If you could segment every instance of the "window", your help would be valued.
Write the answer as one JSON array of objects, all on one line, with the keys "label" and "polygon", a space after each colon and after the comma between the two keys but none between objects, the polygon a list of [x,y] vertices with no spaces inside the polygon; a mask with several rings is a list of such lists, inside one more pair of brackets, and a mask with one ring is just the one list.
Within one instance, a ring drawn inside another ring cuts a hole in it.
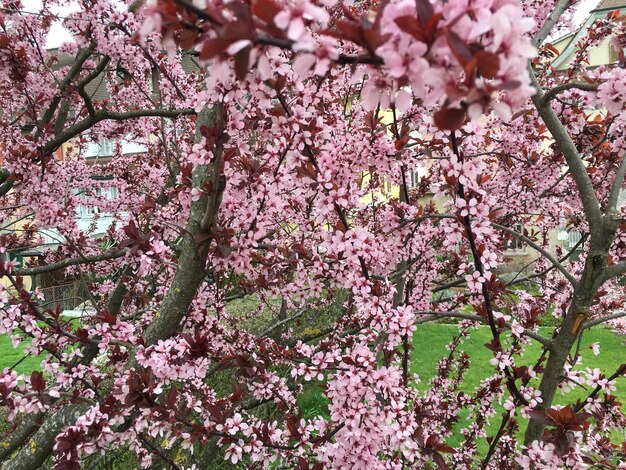
[{"label": "window", "polygon": [[621,208],[626,205],[626,189],[622,189],[619,194],[617,207],[620,208]]},{"label": "window", "polygon": [[85,155],[88,158],[93,158],[103,156],[110,156],[113,154],[114,146],[114,142],[108,139],[101,139],[98,143],[93,142],[89,143]]},{"label": "window", "polygon": [[624,58],[626,51],[625,49],[620,50],[620,49],[611,44],[610,46],[609,44],[609,63],[612,64],[619,64],[624,61]]},{"label": "window", "polygon": [[8,251],[1,254],[0,257],[4,263],[11,261],[17,261],[17,268],[23,268],[24,260],[23,256],[17,251]]},{"label": "window", "polygon": [[114,187],[110,187],[106,188],[95,188],[92,193],[88,194],[84,192],[81,196],[81,200],[85,201],[89,200],[91,204],[87,205],[81,205],[79,208],[79,215],[82,217],[90,217],[95,214],[100,212],[99,208],[94,205],[95,198],[103,198],[107,200],[114,200],[118,198],[119,194],[118,188]]},{"label": "window", "polygon": [[111,140],[107,139],[102,139],[98,144],[99,150],[98,154],[101,156],[109,156],[113,154],[113,143]]},{"label": "window", "polygon": [[[509,251],[514,251],[521,252],[526,251],[526,245],[521,239],[510,234],[510,237],[505,245],[505,249]],[[524,225],[520,223],[515,224],[511,227],[516,233],[524,234],[525,230]]]},{"label": "window", "polygon": [[[560,229],[558,233],[557,238],[559,241],[563,242],[563,247],[568,250],[572,249],[578,244],[582,237],[581,233],[575,230]],[[582,249],[581,245],[578,249]]]},{"label": "window", "polygon": [[[81,208],[81,215],[84,217],[91,216],[99,212],[99,209],[93,205],[82,205]],[[100,188],[96,188],[93,195],[100,197],[102,193],[102,190]],[[91,199],[87,194],[83,193],[81,198],[85,202],[88,198]]]},{"label": "window", "polygon": [[568,238],[566,244],[567,248],[571,250],[572,249],[579,243],[582,237],[581,233],[577,231],[570,231],[568,234]]}]

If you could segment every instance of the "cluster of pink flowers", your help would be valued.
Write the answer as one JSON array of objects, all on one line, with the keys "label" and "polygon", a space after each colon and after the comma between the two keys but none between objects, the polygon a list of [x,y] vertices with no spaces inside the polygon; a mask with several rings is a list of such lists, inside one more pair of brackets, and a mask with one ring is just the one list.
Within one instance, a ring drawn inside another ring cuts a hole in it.
[{"label": "cluster of pink flowers", "polygon": [[[614,396],[620,379],[595,367],[596,343],[565,366],[559,391],[586,390],[586,402],[555,408],[540,384],[552,338],[536,326],[548,314],[562,321],[576,297],[574,282],[584,274],[588,244],[581,244],[581,261],[559,248],[549,257],[551,232],[565,225],[586,235],[590,228],[573,178],[530,102],[531,39],[553,3],[478,0],[359,2],[324,0],[198,2],[150,1],[139,11],[127,11],[114,0],[79,0],[81,8],[63,21],[75,41],[59,50],[85,62],[75,71],[55,54],[38,48],[51,28],[48,17],[0,11],[0,45],[0,104],[3,110],[1,193],[0,272],[11,286],[0,290],[0,330],[42,363],[30,377],[6,368],[0,375],[0,403],[11,416],[72,409],[76,418],[55,436],[54,461],[57,469],[75,469],[92,456],[116,447],[131,448],[145,468],[180,451],[190,458],[216,443],[225,459],[235,466],[319,468],[467,468],[484,467],[577,468],[583,455],[617,461],[624,457],[609,438],[626,421]],[[589,76],[602,81],[596,94],[571,90],[553,104],[582,158],[600,206],[606,203],[621,154],[626,75],[620,68]],[[95,313],[71,323],[41,290],[28,288],[28,275],[47,271],[78,281]],[[458,317],[448,346],[427,378],[412,373],[426,346],[413,338],[423,322]],[[617,278],[598,289],[584,321],[614,314],[613,326],[626,330],[620,314],[626,295]],[[466,376],[474,361],[462,350],[480,324],[491,335],[487,343],[489,375],[471,390]],[[524,451],[516,431],[528,419],[547,423],[547,431]],[[104,139],[116,141],[109,160],[89,165],[83,149]],[[625,225],[621,224],[608,254],[611,267],[626,262]],[[521,268],[506,264],[513,245],[524,245],[532,259]],[[97,99],[84,92],[96,69],[107,97]],[[592,104],[608,110],[616,119],[613,124],[584,112]],[[35,249],[43,256],[21,265],[7,256]],[[530,341],[540,341],[546,353],[527,367]],[[536,63],[539,82],[558,85],[546,66]],[[321,407],[301,409],[307,394],[317,394]],[[125,154],[121,142],[140,143],[146,151]],[[78,219],[84,208],[92,212],[87,228]],[[120,196],[108,200],[102,193],[114,187]],[[597,34],[606,38],[608,21],[598,25]],[[45,0],[46,9],[64,3],[59,0]],[[486,438],[491,451],[480,451]]]},{"label": "cluster of pink flowers", "polygon": [[612,115],[617,116],[621,114],[624,109],[624,98],[626,95],[626,71],[622,68],[615,68],[602,74],[601,78],[605,81],[598,86],[597,97],[598,105],[607,109]]}]

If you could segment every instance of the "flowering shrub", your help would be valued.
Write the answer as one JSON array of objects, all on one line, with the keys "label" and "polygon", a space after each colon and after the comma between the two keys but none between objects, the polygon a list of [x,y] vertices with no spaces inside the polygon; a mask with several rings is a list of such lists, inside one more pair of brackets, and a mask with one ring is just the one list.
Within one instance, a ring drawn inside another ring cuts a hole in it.
[{"label": "flowering shrub", "polygon": [[[558,74],[551,66],[556,48],[544,42],[568,3],[435,1],[237,0],[225,2],[78,0],[79,10],[61,19],[72,39],[55,51],[44,50],[61,1],[45,0],[39,14],[24,14],[20,1],[0,3],[0,99],[3,109],[0,252],[38,251],[23,267],[3,256],[0,272],[6,281],[0,296],[0,331],[42,358],[41,370],[24,377],[9,369],[0,372],[0,403],[12,418],[23,412],[25,422],[0,447],[0,458],[10,468],[37,468],[50,459],[56,469],[74,469],[114,448],[129,448],[145,467],[208,468],[220,457],[239,467],[334,468],[622,468],[625,464],[624,445],[615,438],[625,419],[615,395],[626,368],[603,372],[591,363],[575,369],[581,333],[607,322],[624,331],[624,208],[619,204],[626,168],[619,122],[624,119],[623,73],[618,69],[582,72],[587,49],[611,34],[615,14],[589,31],[568,70]],[[77,278],[88,287],[95,314],[75,325],[36,291],[29,291],[28,277],[51,274]],[[412,335],[424,322],[456,317],[459,329],[426,384],[418,389],[409,367],[421,350],[411,351]],[[489,328],[492,373],[472,392],[461,387],[472,359],[462,351],[462,343],[479,323]],[[84,148],[103,139],[140,143],[146,152],[126,153],[116,144],[110,159],[94,162],[83,157]],[[581,232],[581,242],[568,251],[552,246],[549,235],[564,225]],[[313,386],[328,402],[327,413],[303,414],[300,398]],[[303,318],[332,303],[340,310],[329,323],[301,329]],[[522,245],[533,255],[520,270],[507,273],[511,247]],[[555,393],[583,389],[587,398],[556,407]],[[540,343],[543,352],[526,367],[521,360],[530,341]],[[257,306],[233,314],[233,301],[253,297]],[[550,334],[538,329],[539,320],[553,314],[557,325]],[[76,215],[83,206],[94,210],[87,228]],[[117,188],[118,198],[101,197],[105,188]],[[449,445],[459,427],[460,445]]]}]

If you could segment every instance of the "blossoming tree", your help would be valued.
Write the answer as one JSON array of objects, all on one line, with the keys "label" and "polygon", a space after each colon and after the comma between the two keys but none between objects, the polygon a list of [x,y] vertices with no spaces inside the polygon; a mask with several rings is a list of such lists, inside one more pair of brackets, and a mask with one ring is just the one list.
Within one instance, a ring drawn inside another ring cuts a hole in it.
[{"label": "blossoming tree", "polygon": [[[438,0],[345,1],[329,0],[136,1],[78,0],[81,9],[61,19],[73,38],[56,51],[44,48],[60,0],[44,0],[41,12],[28,15],[19,1],[0,1],[0,57],[2,252],[39,249],[44,259],[21,266],[4,259],[0,271],[11,285],[0,294],[0,332],[42,359],[41,369],[23,377],[10,368],[0,372],[0,402],[14,429],[0,444],[2,469],[33,469],[47,463],[58,469],[75,469],[119,448],[131,449],[145,468],[212,468],[219,459],[243,468],[577,468],[626,466],[625,447],[613,431],[624,428],[626,420],[613,393],[626,365],[610,371],[577,368],[579,338],[587,329],[607,322],[620,329],[625,292],[619,282],[626,272],[626,222],[618,203],[626,169],[626,78],[620,66],[589,71],[583,65],[592,45],[607,38],[622,48],[626,40],[624,20],[615,14],[591,28],[566,72],[550,67],[558,51],[545,40],[556,27],[567,26],[574,5],[565,0],[543,2]],[[70,323],[58,309],[47,308],[40,290],[27,291],[23,277],[46,273],[76,276],[88,284],[95,315]],[[412,350],[412,334],[422,323],[457,318],[458,330],[426,385],[410,374],[410,360],[420,356],[420,344]],[[461,386],[472,358],[462,351],[463,340],[481,323],[490,329],[493,373],[471,392]],[[117,147],[110,161],[92,166],[80,150],[104,138],[142,143],[148,152],[126,156]],[[78,228],[75,215],[82,204],[116,215],[105,235]],[[567,223],[582,233],[578,257],[550,245],[548,234]],[[529,249],[533,263],[506,275],[506,250],[513,240]],[[328,401],[327,411],[313,414],[301,408],[302,390],[318,390]],[[320,328],[301,326],[327,305],[338,306]],[[583,388],[588,398],[555,405],[556,393]],[[257,299],[247,311],[234,313],[228,305],[243,297]],[[59,239],[52,249],[43,244],[42,231],[54,229]],[[541,344],[541,356],[521,359],[530,342]],[[550,335],[537,326],[548,315],[557,321]],[[408,185],[416,168],[429,169],[416,187]],[[120,197],[106,201],[97,191],[116,187]],[[106,88],[106,98],[94,98],[93,85]],[[446,444],[454,433],[460,445]],[[471,421],[458,429],[461,415]]]}]

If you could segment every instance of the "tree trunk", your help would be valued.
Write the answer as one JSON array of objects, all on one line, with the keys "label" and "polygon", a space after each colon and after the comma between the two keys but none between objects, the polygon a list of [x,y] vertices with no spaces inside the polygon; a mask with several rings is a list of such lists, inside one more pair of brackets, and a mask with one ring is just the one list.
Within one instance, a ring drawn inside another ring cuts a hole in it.
[{"label": "tree trunk", "polygon": [[[193,187],[203,188],[207,182],[212,181],[212,194],[202,196],[199,200],[192,203],[186,231],[183,240],[177,269],[171,286],[154,321],[145,329],[144,338],[146,344],[152,344],[175,333],[188,310],[206,273],[206,262],[211,238],[206,236],[212,229],[216,219],[224,185],[224,181],[218,181],[222,146],[216,142],[215,157],[216,165],[201,165],[193,171]],[[56,436],[66,427],[74,424],[75,420],[90,407],[82,405],[67,405],[49,417],[29,441],[25,443],[12,459],[5,462],[0,470],[33,470],[39,468],[52,453]],[[218,136],[223,131],[224,121],[224,110],[222,105],[217,105],[212,108],[205,108],[198,116],[196,136],[197,141],[201,140],[200,128],[204,126],[209,127],[216,125],[219,129]],[[123,285],[113,293],[110,299],[110,309],[119,310],[124,292]],[[87,348],[83,363],[90,361],[97,355],[97,348]],[[130,359],[128,367],[132,368],[136,363]]]},{"label": "tree trunk", "polygon": [[207,165],[199,165],[193,172],[193,186],[202,189],[210,181],[212,188],[212,194],[205,194],[198,200],[192,203],[185,233],[182,243],[176,272],[172,283],[154,319],[146,329],[143,336],[147,345],[156,343],[160,339],[167,338],[175,333],[188,310],[206,274],[206,263],[211,239],[210,234],[215,224],[225,182],[220,180],[220,165],[222,148],[219,142],[224,126],[224,106],[217,105],[209,109],[203,109],[198,116],[196,141],[201,140],[200,127],[218,126],[218,135],[214,153],[214,163]]},{"label": "tree trunk", "polygon": [[[563,378],[562,374],[571,349],[576,340],[576,336],[572,334],[572,328],[575,316],[571,314],[577,310],[572,303],[565,319],[562,324],[561,330],[554,340],[552,348],[547,362],[545,368],[539,388],[543,402],[536,408],[544,410],[550,408],[559,385]],[[541,438],[544,427],[544,425],[535,420],[531,419],[526,432],[524,440],[524,444],[528,446],[532,442]]]},{"label": "tree trunk", "polygon": [[21,447],[28,438],[40,428],[42,420],[44,419],[45,414],[44,411],[30,415],[25,415],[19,427],[4,439],[0,443],[0,463],[9,456],[16,450]]},{"label": "tree trunk", "polygon": [[69,405],[65,406],[51,416],[16,454],[11,460],[5,462],[0,469],[5,470],[34,470],[40,468],[52,452],[55,443],[55,439],[58,434],[62,432],[65,427],[73,425],[76,419],[86,411],[91,406],[84,404],[78,405]]},{"label": "tree trunk", "polygon": [[[582,325],[589,317],[591,311],[590,307],[596,294],[603,283],[607,260],[607,252],[613,237],[605,236],[599,241],[592,241],[592,245],[580,280],[574,289],[574,295],[566,315],[554,340],[546,366],[543,373],[539,388],[543,402],[536,408],[543,410],[550,408],[559,385],[563,379],[563,371],[571,350],[582,330]],[[541,438],[544,425],[531,419],[524,438],[524,444],[528,446],[532,442]]]}]

